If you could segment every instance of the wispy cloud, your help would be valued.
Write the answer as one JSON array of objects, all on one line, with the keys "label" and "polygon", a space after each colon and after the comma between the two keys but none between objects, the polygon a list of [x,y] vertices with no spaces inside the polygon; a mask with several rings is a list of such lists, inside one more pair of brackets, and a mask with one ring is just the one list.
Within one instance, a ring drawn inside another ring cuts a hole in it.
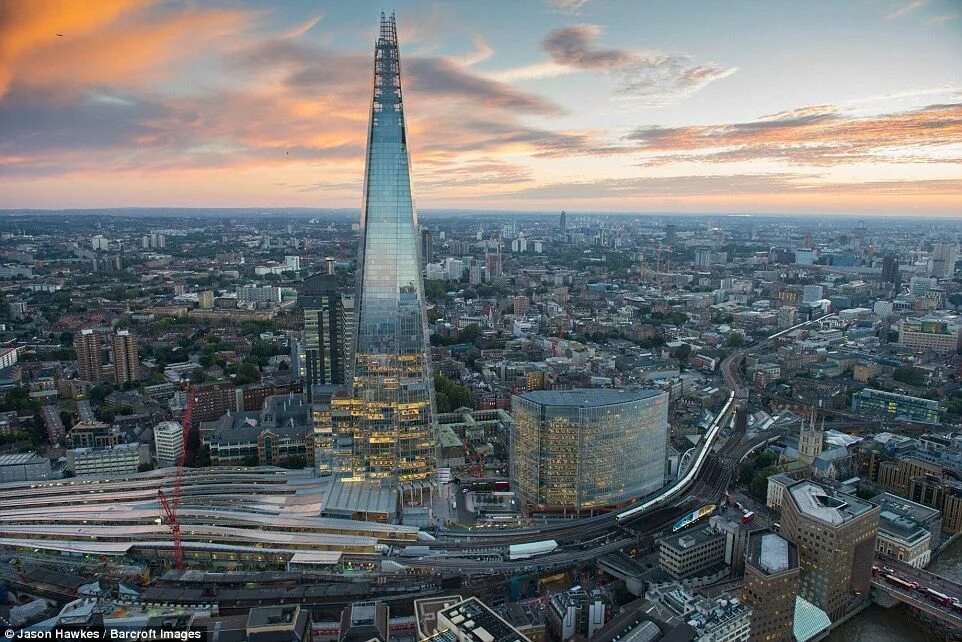
[{"label": "wispy cloud", "polygon": [[868,162],[907,163],[936,163],[959,162],[962,154],[962,103],[932,105],[915,110],[870,116],[852,116],[831,105],[820,105],[790,111],[749,122],[680,127],[644,127],[631,132],[629,139],[639,144],[641,149],[656,154],[647,161],[653,165],[691,159],[706,162],[730,162],[772,160],[798,165],[823,166]]},{"label": "wispy cloud", "polygon": [[547,0],[547,4],[564,13],[572,14],[576,13],[587,4],[590,0]]},{"label": "wispy cloud", "polygon": [[927,26],[930,26],[940,24],[958,19],[960,14],[952,14],[948,15],[944,15],[938,16],[931,18],[923,23]]},{"label": "wispy cloud", "polygon": [[929,0],[912,0],[896,10],[885,16],[884,20],[891,20],[899,18],[911,13],[928,4]]}]

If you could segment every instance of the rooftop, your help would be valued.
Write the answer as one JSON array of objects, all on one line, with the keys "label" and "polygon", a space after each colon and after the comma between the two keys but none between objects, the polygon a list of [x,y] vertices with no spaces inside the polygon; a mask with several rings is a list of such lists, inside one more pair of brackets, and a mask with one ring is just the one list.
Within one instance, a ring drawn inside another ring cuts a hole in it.
[{"label": "rooftop", "polygon": [[521,394],[520,398],[546,406],[598,406],[613,405],[649,399],[664,394],[661,390],[643,389],[634,390],[616,389],[590,389],[556,390],[539,390],[531,391]]},{"label": "rooftop", "polygon": [[832,489],[807,479],[788,487],[789,494],[802,514],[834,526],[840,526],[868,513],[878,506],[868,501],[862,500],[854,496],[839,493]]},{"label": "rooftop", "polygon": [[768,575],[780,574],[798,567],[798,555],[796,545],[769,531],[761,531],[751,535],[746,555],[746,560],[748,564]]},{"label": "rooftop", "polygon": [[475,597],[471,597],[450,608],[440,611],[438,615],[478,642],[530,642],[527,638],[511,626]]}]

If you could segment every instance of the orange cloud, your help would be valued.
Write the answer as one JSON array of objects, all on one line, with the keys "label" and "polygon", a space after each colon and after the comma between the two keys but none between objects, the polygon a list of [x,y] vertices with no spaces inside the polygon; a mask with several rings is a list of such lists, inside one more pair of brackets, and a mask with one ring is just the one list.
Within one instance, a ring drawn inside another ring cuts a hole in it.
[{"label": "orange cloud", "polygon": [[721,162],[729,161],[776,160],[804,165],[825,166],[864,161],[905,162],[947,162],[938,153],[941,148],[962,143],[962,103],[933,105],[910,111],[862,117],[847,115],[834,106],[822,105],[785,112],[751,122],[666,128],[656,127],[636,129],[629,137],[645,151],[665,154],[647,161],[652,164],[686,160]]},{"label": "orange cloud", "polygon": [[4,11],[6,15],[0,26],[0,99],[14,89],[63,97],[90,86],[109,85],[143,85],[172,73],[174,62],[187,58],[217,39],[235,33],[250,20],[251,14],[236,10],[207,8],[176,10],[156,4],[154,0],[100,0],[84,3],[67,0],[32,0],[28,2],[7,2]]}]

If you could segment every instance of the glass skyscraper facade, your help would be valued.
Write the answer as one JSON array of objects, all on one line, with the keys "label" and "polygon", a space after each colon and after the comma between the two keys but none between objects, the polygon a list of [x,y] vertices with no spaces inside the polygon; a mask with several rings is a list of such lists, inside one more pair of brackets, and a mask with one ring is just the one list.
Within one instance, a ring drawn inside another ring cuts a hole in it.
[{"label": "glass skyscraper facade", "polygon": [[397,32],[394,16],[383,17],[376,46],[373,101],[369,127],[363,201],[360,220],[361,232],[357,294],[355,303],[357,320],[352,375],[354,416],[351,440],[352,477],[414,486],[433,477],[436,466],[433,383],[430,371],[424,291],[420,267],[420,237],[412,196],[409,160],[402,97]]},{"label": "glass skyscraper facade", "polygon": [[516,490],[530,502],[545,510],[582,510],[616,505],[660,489],[665,483],[668,424],[667,420],[668,394],[654,390],[575,389],[577,390],[533,391],[512,397],[513,424],[511,430],[511,476]]}]

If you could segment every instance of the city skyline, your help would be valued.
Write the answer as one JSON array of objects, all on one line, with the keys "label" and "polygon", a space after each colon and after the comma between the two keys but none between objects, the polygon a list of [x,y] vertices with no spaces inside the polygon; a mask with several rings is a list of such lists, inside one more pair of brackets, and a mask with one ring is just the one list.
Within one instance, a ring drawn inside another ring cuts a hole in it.
[{"label": "city skyline", "polygon": [[[411,122],[415,190],[422,209],[704,212],[954,216],[962,189],[958,165],[962,76],[954,63],[962,38],[958,6],[944,0],[849,3],[770,3],[764,8],[728,7],[651,2],[638,4],[593,0],[487,4],[481,7],[415,1],[397,7]],[[156,3],[118,0],[79,10],[45,3],[9,4],[0,34],[0,120],[6,135],[0,146],[0,208],[192,207],[356,207],[360,197],[366,111],[369,23],[381,6],[367,2],[367,11],[326,3],[300,5]]]}]

